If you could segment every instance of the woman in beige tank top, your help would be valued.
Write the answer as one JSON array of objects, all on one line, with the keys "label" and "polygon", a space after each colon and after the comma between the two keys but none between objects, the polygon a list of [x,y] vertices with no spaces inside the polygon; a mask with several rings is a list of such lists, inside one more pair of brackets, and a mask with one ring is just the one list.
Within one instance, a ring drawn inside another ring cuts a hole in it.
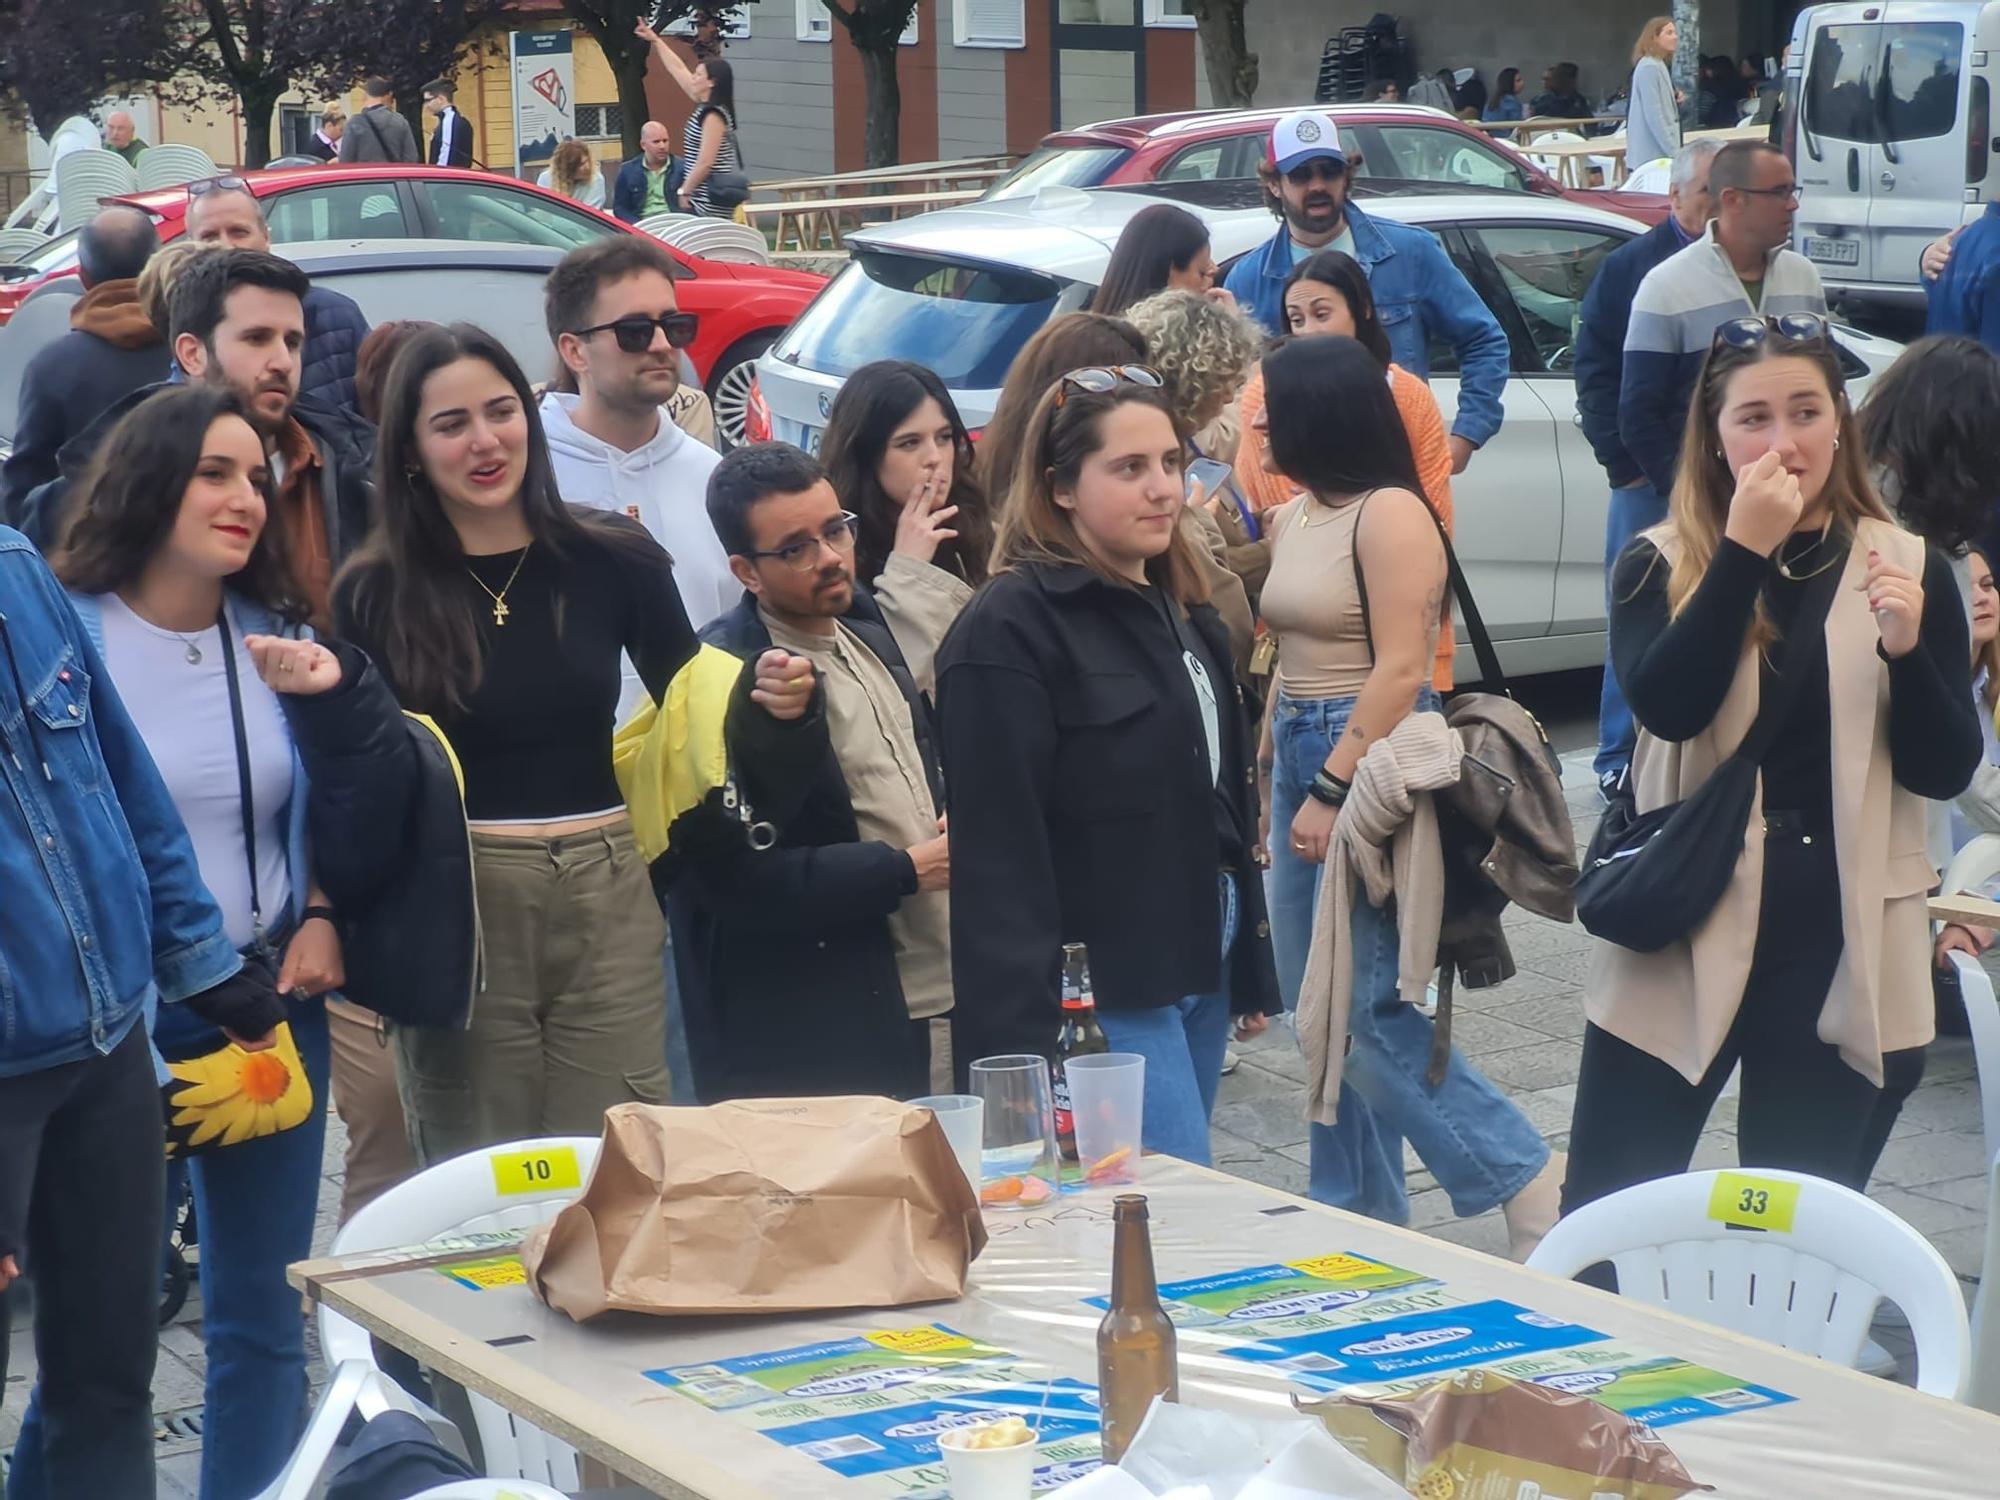
[{"label": "woman in beige tank top", "polygon": [[[1271,514],[1273,561],[1262,599],[1264,619],[1280,641],[1273,705],[1260,760],[1269,769],[1270,919],[1282,994],[1295,1007],[1310,946],[1333,938],[1312,928],[1317,885],[1345,790],[1366,752],[1413,711],[1439,707],[1429,678],[1447,583],[1443,546],[1417,477],[1409,441],[1378,362],[1355,340],[1332,336],[1294,341],[1264,358],[1265,408],[1258,420],[1268,461],[1307,491]],[[1523,1256],[1555,1220],[1556,1180],[1542,1136],[1511,1102],[1454,1050],[1442,1085],[1427,1084],[1433,1023],[1399,996],[1395,918],[1362,897],[1355,904],[1351,934],[1340,937],[1354,967],[1348,1053],[1335,1125],[1312,1124],[1310,1193],[1316,1200],[1393,1222],[1408,1221],[1402,1142],[1408,1138],[1463,1217],[1506,1205],[1514,1252]]]}]

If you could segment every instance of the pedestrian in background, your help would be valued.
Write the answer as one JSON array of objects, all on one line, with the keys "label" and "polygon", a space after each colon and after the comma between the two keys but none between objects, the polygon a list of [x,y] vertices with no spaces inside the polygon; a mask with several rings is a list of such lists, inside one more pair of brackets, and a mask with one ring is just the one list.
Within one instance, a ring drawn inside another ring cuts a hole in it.
[{"label": "pedestrian in background", "polygon": [[975,449],[978,481],[995,508],[996,528],[1013,492],[1016,470],[1024,457],[1027,427],[1042,398],[1062,374],[1077,368],[1144,364],[1147,353],[1144,337],[1127,321],[1092,312],[1079,312],[1051,318],[1028,340],[1010,366],[994,410]]},{"label": "pedestrian in background", "polygon": [[1484,111],[1483,118],[1489,121],[1518,121],[1527,117],[1522,96],[1525,86],[1525,77],[1519,68],[1509,67],[1501,70],[1497,79],[1493,97]]},{"label": "pedestrian in background", "polygon": [[1122,316],[1132,304],[1163,290],[1182,290],[1206,295],[1216,287],[1217,269],[1211,251],[1209,230],[1200,218],[1175,204],[1154,204],[1134,215],[1122,230],[1090,309],[1105,316]]},{"label": "pedestrian in background", "polygon": [[1592,106],[1579,90],[1580,69],[1574,62],[1558,62],[1545,70],[1543,77],[1543,92],[1535,97],[1529,108],[1529,116],[1535,118],[1556,118],[1589,119],[1593,114]]},{"label": "pedestrian in background", "polygon": [[405,343],[420,330],[438,325],[426,320],[393,320],[375,326],[361,344],[356,361],[356,409],[361,416],[372,424],[379,424],[382,394],[394,359]]},{"label": "pedestrian in background", "polygon": [[640,132],[640,154],[623,162],[612,189],[611,212],[624,223],[633,224],[649,218],[679,211],[676,196],[685,165],[673,158],[667,126],[657,121],[646,121]]},{"label": "pedestrian in background", "polygon": [[102,138],[104,149],[120,156],[136,169],[140,156],[149,148],[147,142],[137,136],[135,119],[128,111],[115,110],[106,117]]},{"label": "pedestrian in background", "polygon": [[455,85],[450,80],[439,78],[425,85],[422,94],[422,111],[436,122],[428,159],[430,164],[469,169],[474,163],[474,129],[455,106]]},{"label": "pedestrian in background", "polygon": [[1565,1212],[1634,1184],[1686,1170],[1717,1093],[1740,1062],[1743,1076],[1738,1132],[1740,1162],[1850,1181],[1880,1098],[1888,1055],[1926,1044],[1935,1030],[1926,899],[1938,873],[1925,851],[1925,798],[1953,798],[1971,781],[1982,747],[1971,695],[1967,614],[1946,558],[1896,526],[1875,491],[1826,320],[1796,315],[1735,319],[1718,328],[1697,389],[1667,524],[1635,540],[1613,571],[1610,629],[1618,676],[1640,728],[1630,781],[1640,815],[1693,796],[1745,739],[1779,670],[1797,675],[1758,774],[1758,792],[1729,885],[1711,912],[1683,937],[1645,954],[1599,940],[1586,985],[1588,1022],[1571,1134]]},{"label": "pedestrian in background", "polygon": [[385,162],[418,163],[422,159],[415,136],[406,120],[396,111],[392,86],[385,77],[371,76],[362,82],[363,108],[349,123],[341,138],[339,159],[344,164]]},{"label": "pedestrian in background", "polygon": [[647,22],[640,21],[634,33],[650,44],[668,75],[694,105],[684,127],[682,145],[684,177],[677,190],[677,205],[681,211],[704,216],[732,217],[735,205],[718,209],[709,196],[710,179],[719,172],[739,173],[743,167],[738,140],[733,68],[719,56],[709,57],[691,68]]},{"label": "pedestrian in background", "polygon": [[1633,69],[1629,85],[1626,160],[1628,171],[1636,171],[1654,161],[1673,157],[1681,145],[1680,100],[1670,70],[1680,37],[1671,16],[1656,16],[1643,25],[1632,52]]},{"label": "pedestrian in background", "polygon": [[348,119],[343,108],[336,103],[323,109],[315,133],[304,144],[303,154],[331,163],[339,161],[340,143]]},{"label": "pedestrian in background", "polygon": [[602,173],[590,148],[578,140],[568,139],[557,147],[548,166],[537,177],[537,185],[561,194],[588,207],[602,209],[605,205],[605,191]]},{"label": "pedestrian in background", "polygon": [[1092,367],[1062,374],[1035,407],[996,549],[995,575],[959,619],[940,656],[939,716],[953,833],[953,954],[957,1046],[965,1057],[1052,1050],[1057,1039],[1062,945],[1087,944],[1100,1023],[1114,1048],[1145,1055],[1145,1146],[1207,1165],[1209,1124],[1234,1015],[1247,1036],[1278,1010],[1257,868],[1250,730],[1231,672],[1229,644],[1178,518],[1183,507],[1183,440],[1150,369]]}]

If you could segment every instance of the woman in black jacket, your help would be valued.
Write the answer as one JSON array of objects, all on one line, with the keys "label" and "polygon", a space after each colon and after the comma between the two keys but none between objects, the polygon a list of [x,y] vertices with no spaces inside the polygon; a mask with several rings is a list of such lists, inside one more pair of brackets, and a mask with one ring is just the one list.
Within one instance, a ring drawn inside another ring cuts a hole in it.
[{"label": "woman in black jacket", "polygon": [[1228,641],[1181,528],[1183,440],[1150,369],[1079,369],[1061,377],[1036,406],[996,545],[994,577],[963,613],[940,653],[939,714],[953,841],[953,963],[959,1055],[1050,1051],[1057,1042],[1062,945],[1088,945],[1100,1021],[1114,1048],[1146,1056],[1144,1145],[1206,1164],[1209,1122],[1233,1012],[1248,1035],[1280,1010],[1255,859],[1257,832],[1249,729],[1233,679]]}]

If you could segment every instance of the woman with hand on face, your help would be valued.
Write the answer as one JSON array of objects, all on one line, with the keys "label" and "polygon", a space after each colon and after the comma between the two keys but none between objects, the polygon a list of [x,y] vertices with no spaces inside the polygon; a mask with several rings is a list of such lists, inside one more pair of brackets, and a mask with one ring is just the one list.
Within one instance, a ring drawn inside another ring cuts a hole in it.
[{"label": "woman with hand on face", "polygon": [[1640,729],[1631,780],[1640,814],[1690,797],[1744,740],[1783,669],[1795,670],[1767,753],[1730,886],[1688,936],[1650,954],[1599,942],[1586,987],[1588,1019],[1571,1138],[1565,1210],[1638,1182],[1685,1171],[1721,1085],[1741,1063],[1740,1160],[1848,1181],[1881,1097],[1886,1055],[1925,1044],[1934,1032],[1926,897],[1938,874],[1926,851],[1926,798],[1954,798],[1981,760],[1965,609],[1945,556],[1895,526],[1874,488],[1825,319],[1797,315],[1733,320],[1719,327],[1696,390],[1667,522],[1638,538],[1613,568],[1610,653]]},{"label": "woman with hand on face", "polygon": [[1211,252],[1210,233],[1201,219],[1175,204],[1154,204],[1134,215],[1124,226],[1090,310],[1111,317],[1121,317],[1134,304],[1160,292],[1170,290],[1191,292],[1234,306],[1234,298],[1218,285],[1218,270]]},{"label": "woman with hand on face", "polygon": [[[311,1251],[321,1166],[330,1053],[324,999],[344,983],[341,939],[309,849],[309,799],[317,796],[321,756],[393,726],[400,714],[361,654],[312,642],[279,530],[268,523],[270,472],[262,442],[236,395],[209,385],[176,386],[137,406],[109,435],[53,562],[189,829],[203,880],[221,908],[230,942],[275,970],[283,1012],[214,1025],[179,1005],[161,1008],[153,1031],[160,1050],[174,1060],[206,1055],[234,1039],[249,1051],[271,1048],[274,1023],[287,1021],[313,1095],[309,1118],[288,1130],[195,1155],[189,1163],[202,1239],[200,1274],[208,1361],[202,1493],[238,1500],[261,1491],[284,1465],[301,1431],[307,1391],[302,1313],[284,1269]],[[348,764],[335,773],[352,781],[394,770]],[[17,1455],[13,1491],[21,1494],[35,1468]]]},{"label": "woman with hand on face", "polygon": [[1253,853],[1256,837],[1248,723],[1233,678],[1226,630],[1210,605],[1192,545],[1182,529],[1184,437],[1162,399],[1159,374],[1142,366],[1081,368],[1059,375],[1034,408],[996,546],[993,577],[962,614],[939,657],[939,723],[952,819],[954,1047],[962,1056],[1052,1052],[1059,1033],[1062,945],[1087,944],[1100,1022],[1114,1048],[1145,1055],[1145,1147],[1207,1164],[1211,1114],[1233,1016],[1246,1036],[1279,1010]]}]

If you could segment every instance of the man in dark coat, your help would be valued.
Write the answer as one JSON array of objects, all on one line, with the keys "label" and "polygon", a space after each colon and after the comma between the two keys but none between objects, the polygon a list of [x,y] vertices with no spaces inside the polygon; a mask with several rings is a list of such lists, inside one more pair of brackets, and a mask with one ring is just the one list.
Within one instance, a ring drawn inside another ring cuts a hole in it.
[{"label": "man in dark coat", "polygon": [[342,137],[339,160],[342,164],[365,163],[419,163],[422,157],[412,128],[395,109],[392,85],[383,77],[375,76],[365,80],[361,86],[364,107],[350,122]]},{"label": "man in dark coat", "polygon": [[59,452],[67,442],[130,392],[157,382],[166,362],[164,336],[139,309],[136,279],[159,242],[150,218],[140,210],[112,205],[79,234],[79,277],[87,292],[70,309],[71,330],[34,353],[21,380],[13,449],[0,472],[0,520],[11,520],[27,492],[57,477]]},{"label": "man in dark coat", "polygon": [[470,121],[455,107],[455,85],[448,80],[438,79],[426,85],[422,95],[424,112],[436,122],[428,158],[430,164],[470,169],[474,163],[474,131]]}]

